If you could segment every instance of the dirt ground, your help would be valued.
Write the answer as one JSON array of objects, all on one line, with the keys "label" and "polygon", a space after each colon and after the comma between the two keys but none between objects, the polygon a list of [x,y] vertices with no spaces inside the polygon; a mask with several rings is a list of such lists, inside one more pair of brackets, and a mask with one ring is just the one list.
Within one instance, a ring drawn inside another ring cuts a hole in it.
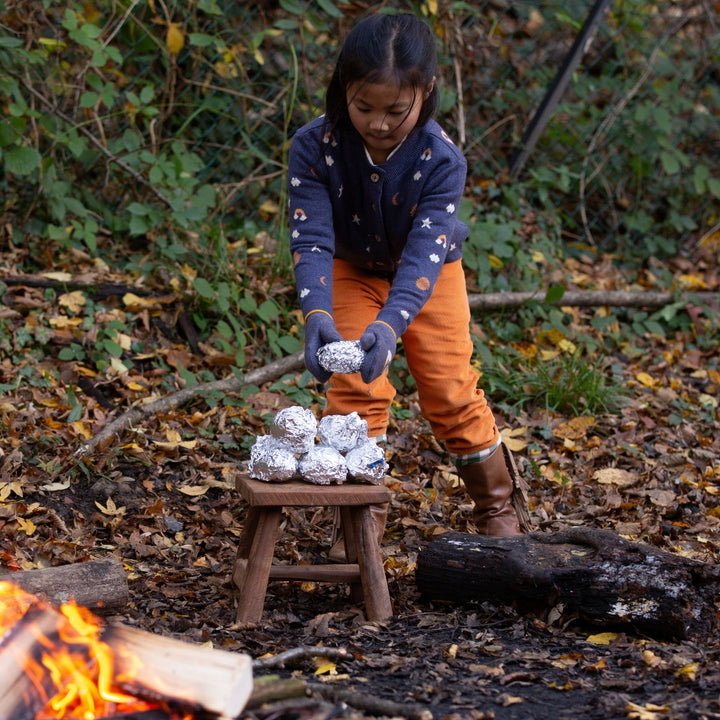
[{"label": "dirt ground", "polygon": [[[418,555],[443,531],[471,532],[471,507],[440,447],[411,419],[397,426],[388,452],[392,501],[382,550],[395,614],[384,622],[367,622],[361,605],[352,604],[346,586],[271,581],[261,623],[250,627],[235,626],[236,592],[230,577],[246,511],[234,487],[234,475],[244,468],[244,460],[197,449],[189,456],[178,451],[157,462],[148,453],[113,461],[106,470],[63,483],[48,483],[47,474],[25,472],[22,491],[14,485],[12,456],[3,458],[6,487],[0,542],[3,560],[18,567],[74,562],[109,554],[121,558],[129,576],[130,604],[114,619],[158,634],[247,654],[255,661],[255,680],[272,675],[301,682],[304,695],[245,709],[247,720],[324,720],[347,717],[404,717],[414,720],[483,720],[657,719],[720,718],[720,643],[716,632],[704,642],[674,642],[601,627],[589,627],[559,606],[520,611],[516,603],[496,607],[480,598],[464,604],[430,602],[419,595],[414,578]],[[539,531],[552,533],[571,526],[606,528],[660,548],[717,564],[719,544],[713,498],[696,483],[678,483],[675,455],[660,452],[668,446],[662,438],[646,444],[644,459],[617,450],[624,435],[607,430],[603,449],[628,476],[653,463],[641,485],[576,481],[555,484],[529,472],[531,514]],[[287,512],[276,549],[276,562],[316,562],[326,553],[330,540],[331,511],[307,509]],[[584,479],[593,472],[549,442],[535,462]],[[295,657],[278,666],[271,657],[296,649]],[[607,463],[607,457],[585,454],[583,462]],[[681,452],[684,463],[694,463],[691,449]]]}]

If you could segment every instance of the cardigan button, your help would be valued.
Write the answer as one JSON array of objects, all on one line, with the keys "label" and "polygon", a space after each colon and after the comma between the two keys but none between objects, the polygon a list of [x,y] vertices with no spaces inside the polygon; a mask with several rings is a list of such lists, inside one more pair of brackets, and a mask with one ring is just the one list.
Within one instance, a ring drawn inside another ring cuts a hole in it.
[{"label": "cardigan button", "polygon": [[377,183],[380,179],[380,175],[377,173],[372,173],[370,176],[370,178],[373,183]]}]

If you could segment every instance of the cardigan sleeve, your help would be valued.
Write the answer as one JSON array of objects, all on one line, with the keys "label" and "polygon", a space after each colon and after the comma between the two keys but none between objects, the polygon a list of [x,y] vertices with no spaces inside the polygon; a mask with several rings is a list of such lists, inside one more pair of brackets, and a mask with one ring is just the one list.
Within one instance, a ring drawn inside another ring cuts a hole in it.
[{"label": "cardigan sleeve", "polygon": [[332,315],[332,276],[335,239],[328,176],[325,166],[329,156],[324,153],[318,133],[301,129],[294,137],[289,151],[288,164],[288,184],[290,243],[298,296],[304,318],[313,310],[322,310]]},{"label": "cardigan sleeve", "polygon": [[457,245],[465,240],[466,227],[458,220],[457,214],[464,188],[467,166],[464,158],[453,146],[453,152],[444,154],[437,164],[429,162],[426,169],[422,170],[427,176],[414,218],[387,301],[378,314],[377,319],[389,324],[400,337],[431,295],[440,272],[449,252],[458,250]]}]

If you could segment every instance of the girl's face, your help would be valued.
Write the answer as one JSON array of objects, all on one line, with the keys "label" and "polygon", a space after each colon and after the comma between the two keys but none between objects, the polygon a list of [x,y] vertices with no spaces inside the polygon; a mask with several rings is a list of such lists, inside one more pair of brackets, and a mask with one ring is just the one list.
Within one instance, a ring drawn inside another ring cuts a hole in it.
[{"label": "girl's face", "polygon": [[432,84],[424,91],[411,87],[403,88],[393,82],[381,82],[375,83],[355,82],[348,86],[346,92],[348,111],[351,122],[362,138],[374,163],[379,164],[384,163],[391,152],[410,132],[416,125],[423,103],[432,89]]}]

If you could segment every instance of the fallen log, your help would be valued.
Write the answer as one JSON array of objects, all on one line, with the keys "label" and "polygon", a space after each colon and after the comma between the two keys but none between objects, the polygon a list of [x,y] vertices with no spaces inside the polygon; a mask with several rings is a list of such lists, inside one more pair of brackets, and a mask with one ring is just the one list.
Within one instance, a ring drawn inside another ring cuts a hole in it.
[{"label": "fallen log", "polygon": [[430,600],[462,602],[477,600],[516,605],[521,612],[550,608],[562,604],[566,612],[576,613],[579,619],[591,625],[624,630],[662,640],[705,640],[716,627],[715,601],[720,590],[720,567],[672,554],[642,543],[628,541],[609,531],[587,528],[575,528],[553,534],[535,533],[509,538],[498,538],[450,532],[440,536],[419,554],[415,581],[422,595]]},{"label": "fallen log", "polygon": [[95,612],[103,614],[111,614],[125,607],[128,601],[129,593],[127,578],[121,561],[114,557],[110,556],[104,558],[60,566],[1,574],[0,582],[4,581],[14,584],[30,594],[43,598],[52,605],[59,605],[72,601]]}]

